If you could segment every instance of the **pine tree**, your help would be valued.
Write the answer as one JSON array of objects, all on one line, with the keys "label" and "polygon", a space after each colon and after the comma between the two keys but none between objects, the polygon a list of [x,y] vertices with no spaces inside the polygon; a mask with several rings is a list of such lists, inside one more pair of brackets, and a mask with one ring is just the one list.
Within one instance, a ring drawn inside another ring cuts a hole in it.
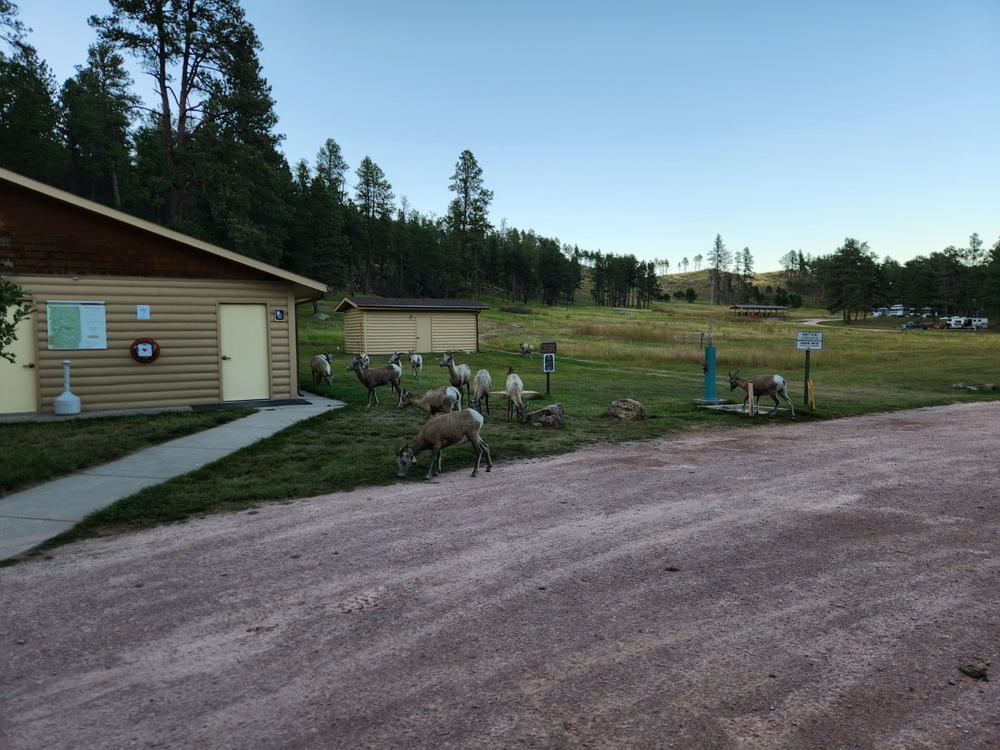
[{"label": "pine tree", "polygon": [[473,298],[478,292],[478,285],[480,258],[486,233],[491,228],[487,215],[494,194],[484,186],[483,171],[471,151],[467,149],[461,153],[450,182],[449,189],[457,195],[449,204],[447,222],[457,260],[466,268],[471,269],[471,284]]},{"label": "pine tree", "polygon": [[130,90],[132,78],[124,68],[124,60],[106,43],[99,43],[89,47],[87,67],[77,66],[77,75],[64,83],[61,95],[63,112],[62,129],[71,157],[71,190],[92,199],[112,203],[117,209],[122,207],[120,175],[129,165],[128,135],[133,111],[139,100]]}]

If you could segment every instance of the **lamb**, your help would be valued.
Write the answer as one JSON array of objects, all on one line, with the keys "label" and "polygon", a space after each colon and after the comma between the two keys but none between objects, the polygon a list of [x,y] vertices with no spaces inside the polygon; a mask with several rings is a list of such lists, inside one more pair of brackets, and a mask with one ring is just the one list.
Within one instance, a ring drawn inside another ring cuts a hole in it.
[{"label": "lamb", "polygon": [[324,380],[327,384],[332,385],[332,376],[331,365],[333,358],[333,353],[324,353],[313,357],[311,361],[311,368],[313,385],[317,385]]},{"label": "lamb", "polygon": [[413,349],[408,350],[408,355],[411,365],[412,375],[422,380],[422,355],[418,354],[415,354]]},{"label": "lamb", "polygon": [[524,388],[521,378],[514,372],[512,367],[508,367],[508,373],[505,386],[505,391],[507,399],[507,422],[511,421],[512,413],[516,410],[516,414],[518,421],[524,421],[525,413],[525,409],[522,399],[522,395]]},{"label": "lamb", "polygon": [[439,366],[448,368],[450,383],[461,391],[463,386],[465,387],[467,398],[471,400],[471,390],[470,386],[471,378],[471,368],[466,364],[454,365],[454,352],[446,352]]},{"label": "lamb", "polygon": [[753,376],[749,378],[742,378],[730,371],[729,375],[731,392],[738,386],[747,392],[743,404],[746,409],[749,398],[748,384],[752,384],[755,398],[755,403],[759,404],[760,396],[769,395],[774,401],[775,406],[771,413],[775,414],[780,404],[778,395],[789,405],[793,420],[795,415],[792,401],[789,397],[786,383],[783,377],[779,375]]},{"label": "lamb", "polygon": [[[397,451],[398,478],[405,478],[417,455],[427,450],[431,450],[430,462],[424,479],[431,479],[432,473],[441,474],[441,453],[444,448],[469,441],[476,452],[476,464],[471,475],[476,477],[484,453],[486,457],[486,472],[490,471],[493,465],[488,446],[480,437],[480,431],[485,418],[479,413],[469,408],[455,412],[451,412],[433,417],[427,421],[410,444]],[[435,458],[437,458],[437,470],[433,471]]]},{"label": "lamb", "polygon": [[522,356],[526,356],[529,357],[533,356],[534,345],[529,343],[520,343],[520,349]]},{"label": "lamb", "polygon": [[402,409],[410,405],[416,406],[425,412],[429,417],[439,412],[448,412],[461,410],[461,392],[453,386],[442,386],[426,392],[422,397],[403,388],[398,403],[398,408]]},{"label": "lamb", "polygon": [[491,377],[487,369],[480,369],[476,374],[473,383],[473,388],[475,395],[470,403],[470,407],[481,413],[483,412],[483,403],[485,400],[485,406],[486,414],[491,414],[489,404],[490,391],[492,387]]},{"label": "lamb", "polygon": [[346,369],[348,371],[355,371],[359,380],[368,389],[368,402],[365,408],[370,407],[372,398],[376,398],[374,403],[379,404],[375,388],[389,383],[395,392],[401,393],[399,382],[401,375],[401,369],[398,365],[390,364],[374,369],[367,369],[360,355],[355,355]]}]

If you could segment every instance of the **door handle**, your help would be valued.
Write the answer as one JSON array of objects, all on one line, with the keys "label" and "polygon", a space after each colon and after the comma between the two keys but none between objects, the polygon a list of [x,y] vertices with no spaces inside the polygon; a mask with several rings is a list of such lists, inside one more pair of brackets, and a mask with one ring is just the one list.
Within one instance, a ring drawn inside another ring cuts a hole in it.
[{"label": "door handle", "polygon": [[34,363],[30,363],[30,364],[21,365],[25,368],[31,369],[35,368],[35,364]]},{"label": "door handle", "polygon": [[222,360],[231,360],[231,357],[227,355],[223,355],[222,358]]}]

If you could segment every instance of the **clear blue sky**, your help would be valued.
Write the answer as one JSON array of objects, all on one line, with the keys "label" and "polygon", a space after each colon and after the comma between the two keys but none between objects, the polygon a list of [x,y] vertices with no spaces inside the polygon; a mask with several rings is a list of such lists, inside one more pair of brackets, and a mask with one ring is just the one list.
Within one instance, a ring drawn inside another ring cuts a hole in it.
[{"label": "clear blue sky", "polygon": [[[792,248],[815,256],[831,253],[849,236],[868,242],[876,253],[902,261],[955,245],[963,248],[977,231],[988,248],[1000,237],[1000,2],[996,0],[849,0],[839,3],[781,2],[522,2],[363,2],[243,0],[242,5],[262,40],[262,68],[273,89],[284,153],[291,165],[304,158],[311,164],[327,137],[338,141],[353,173],[366,154],[382,168],[398,197],[423,214],[443,215],[450,199],[449,180],[462,149],[473,151],[495,196],[490,219],[589,249],[668,260],[676,271],[682,257],[707,256],[718,233],[733,253],[749,245],[758,271],[778,270],[778,259]],[[62,83],[83,62],[94,37],[85,17],[109,10],[103,0],[17,0],[31,42]],[[137,74],[137,92],[150,99],[151,81]]]}]

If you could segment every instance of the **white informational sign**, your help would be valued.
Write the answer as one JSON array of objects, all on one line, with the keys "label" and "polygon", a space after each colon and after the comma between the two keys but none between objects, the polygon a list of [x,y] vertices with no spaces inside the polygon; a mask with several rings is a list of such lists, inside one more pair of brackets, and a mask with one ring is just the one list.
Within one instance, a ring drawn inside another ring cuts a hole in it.
[{"label": "white informational sign", "polygon": [[797,350],[823,350],[823,331],[796,331],[796,346]]},{"label": "white informational sign", "polygon": [[136,312],[137,320],[150,320],[150,306],[148,305],[138,304],[136,307]]},{"label": "white informational sign", "polygon": [[105,306],[104,301],[47,301],[48,349],[107,349]]}]

